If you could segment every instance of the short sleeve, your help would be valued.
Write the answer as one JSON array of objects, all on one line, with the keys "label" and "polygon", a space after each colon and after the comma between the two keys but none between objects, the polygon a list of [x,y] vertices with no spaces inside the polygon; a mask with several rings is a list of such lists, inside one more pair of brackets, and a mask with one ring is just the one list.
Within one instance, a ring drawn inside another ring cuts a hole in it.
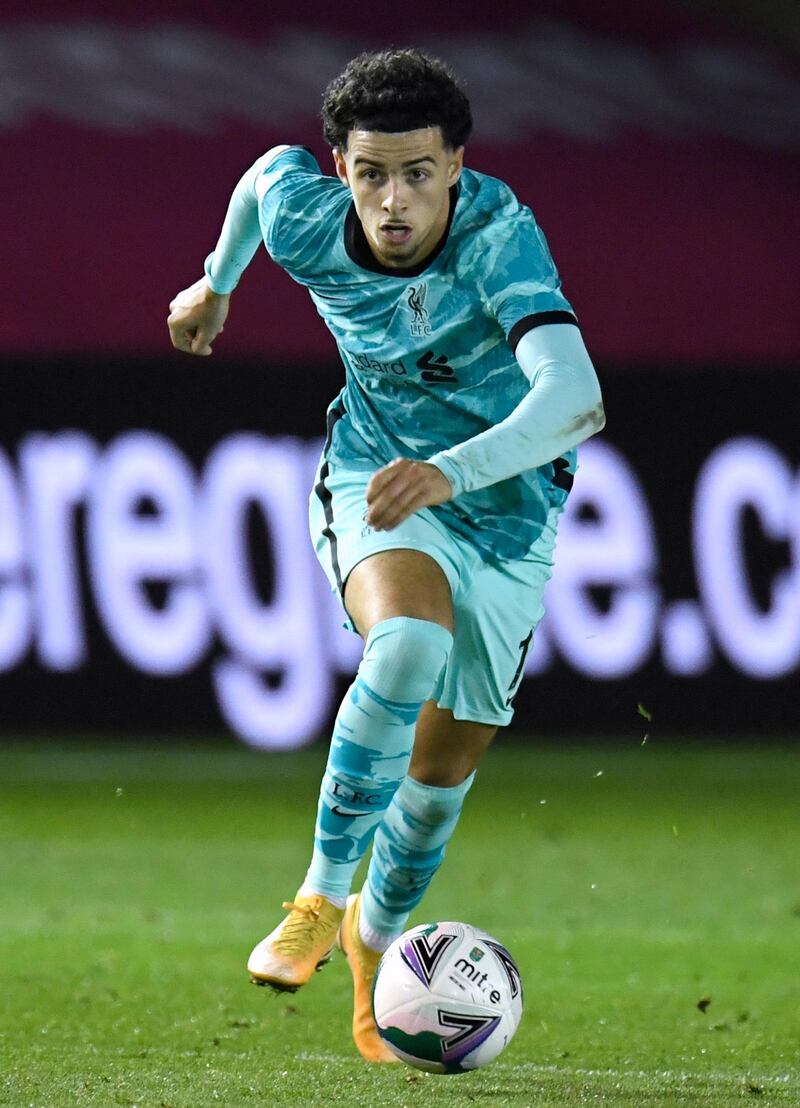
[{"label": "short sleeve", "polygon": [[324,176],[314,155],[306,147],[292,146],[282,152],[267,165],[256,181],[260,225],[266,248],[276,262],[290,271],[302,263],[315,229],[319,227],[320,203],[329,190],[335,179]]},{"label": "short sleeve", "polygon": [[529,209],[518,204],[516,212],[491,223],[481,230],[478,263],[480,267],[479,287],[488,311],[499,321],[513,349],[527,331],[542,323],[577,323],[576,317],[571,306],[562,293],[560,279],[544,236]]}]

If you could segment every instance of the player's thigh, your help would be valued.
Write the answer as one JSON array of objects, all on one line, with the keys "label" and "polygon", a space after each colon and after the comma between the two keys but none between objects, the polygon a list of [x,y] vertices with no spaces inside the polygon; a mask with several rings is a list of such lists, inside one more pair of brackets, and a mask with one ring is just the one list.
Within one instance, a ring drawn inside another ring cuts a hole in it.
[{"label": "player's thigh", "polygon": [[481,759],[497,732],[496,726],[456,719],[451,711],[439,708],[434,701],[427,701],[417,721],[414,747],[409,772],[412,778],[424,784],[440,787],[451,787],[462,783],[477,767]]},{"label": "player's thigh", "polygon": [[350,618],[349,623],[364,636],[377,621],[403,615],[435,621],[452,630],[452,595],[459,586],[463,569],[463,555],[447,530],[430,511],[422,509],[390,531],[377,532],[365,524],[366,490],[371,473],[329,468],[322,464],[310,500],[309,524],[317,556],[332,588],[339,596]]},{"label": "player's thigh", "polygon": [[441,567],[431,555],[417,550],[400,547],[375,553],[363,559],[352,570],[345,585],[344,604],[349,616],[359,633],[365,637],[376,623],[399,616],[405,616],[437,623],[453,631],[453,607],[449,583]]}]

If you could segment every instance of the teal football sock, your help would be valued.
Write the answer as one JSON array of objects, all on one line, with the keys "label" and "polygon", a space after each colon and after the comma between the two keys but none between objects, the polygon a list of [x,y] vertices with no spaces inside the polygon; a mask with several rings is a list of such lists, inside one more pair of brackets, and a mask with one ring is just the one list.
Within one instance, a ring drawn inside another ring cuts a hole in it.
[{"label": "teal football sock", "polygon": [[302,889],[338,899],[348,894],[357,865],[369,847],[376,828],[406,774],[413,745],[416,721],[423,704],[434,692],[452,646],[452,634],[434,622],[399,616],[376,624],[367,637],[364,655],[354,682],[345,697],[336,719],[329,757],[320,792],[312,860]]},{"label": "teal football sock", "polygon": [[410,912],[420,901],[444,858],[446,847],[455,829],[467,793],[474,779],[474,772],[461,784],[445,788],[426,785],[407,776],[397,791],[375,835],[372,855],[362,895],[360,914],[360,934],[368,946],[382,951],[403,931]]}]

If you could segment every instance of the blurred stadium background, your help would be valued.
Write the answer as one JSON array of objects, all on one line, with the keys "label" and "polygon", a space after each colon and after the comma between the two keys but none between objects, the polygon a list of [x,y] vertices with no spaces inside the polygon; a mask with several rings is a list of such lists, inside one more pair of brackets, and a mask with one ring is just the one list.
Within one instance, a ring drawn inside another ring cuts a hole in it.
[{"label": "blurred stadium background", "polygon": [[[800,18],[791,0],[580,0],[399,6],[382,0],[211,3],[206,0],[5,2],[0,13],[0,134],[2,138],[0,497],[0,1103],[18,1106],[273,1104],[631,1104],[798,1103],[798,679],[800,668],[800,288]],[[432,918],[467,918],[498,933],[521,960],[529,1012],[506,1060],[455,1089],[363,1069],[348,1048],[347,971],[335,965],[290,1004],[271,1005],[245,983],[244,956],[303,872],[329,720],[360,654],[314,561],[306,533],[306,499],[329,403],[343,379],[333,345],[306,296],[261,253],[245,276],[212,359],[188,359],[170,349],[165,322],[170,297],[200,276],[236,179],[266,147],[285,141],[307,144],[328,164],[316,114],[321,88],[359,48],[418,43],[447,58],[469,86],[477,125],[468,163],[510,182],[542,224],[605,387],[608,430],[587,444],[562,528],[546,618],[530,656],[511,733],[487,759],[442,873],[424,903]]]},{"label": "blurred stadium background", "polygon": [[800,88],[796,8],[791,4],[569,2],[463,6],[427,3],[396,24],[394,7],[377,0],[334,8],[306,0],[259,5],[180,2],[25,4],[7,0],[0,25],[4,293],[0,307],[5,399],[0,409],[0,667],[5,731],[228,731],[257,746],[298,747],[324,730],[359,647],[342,629],[305,537],[305,500],[326,406],[341,384],[333,345],[305,295],[262,254],[245,277],[213,360],[191,362],[170,350],[164,320],[170,296],[196,278],[217,233],[233,183],[261,150],[284,140],[308,143],[326,165],[316,114],[320,88],[358,48],[413,40],[448,58],[467,83],[477,117],[469,164],[508,180],[542,223],[605,386],[609,428],[582,452],[582,467],[564,524],[546,620],[530,658],[514,725],[521,731],[618,734],[636,726],[639,702],[669,731],[776,733],[794,729],[800,646],[800,484],[797,477]]}]

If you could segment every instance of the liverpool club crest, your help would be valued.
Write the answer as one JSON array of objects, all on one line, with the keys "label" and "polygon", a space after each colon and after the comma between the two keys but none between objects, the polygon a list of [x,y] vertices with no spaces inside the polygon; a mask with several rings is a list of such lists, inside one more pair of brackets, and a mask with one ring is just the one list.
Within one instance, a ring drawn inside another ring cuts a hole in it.
[{"label": "liverpool club crest", "polygon": [[428,287],[426,282],[422,282],[415,286],[411,286],[408,291],[407,302],[409,307],[413,313],[413,319],[410,325],[410,333],[414,336],[430,336],[433,331],[428,320],[429,316],[425,305],[427,297]]}]

